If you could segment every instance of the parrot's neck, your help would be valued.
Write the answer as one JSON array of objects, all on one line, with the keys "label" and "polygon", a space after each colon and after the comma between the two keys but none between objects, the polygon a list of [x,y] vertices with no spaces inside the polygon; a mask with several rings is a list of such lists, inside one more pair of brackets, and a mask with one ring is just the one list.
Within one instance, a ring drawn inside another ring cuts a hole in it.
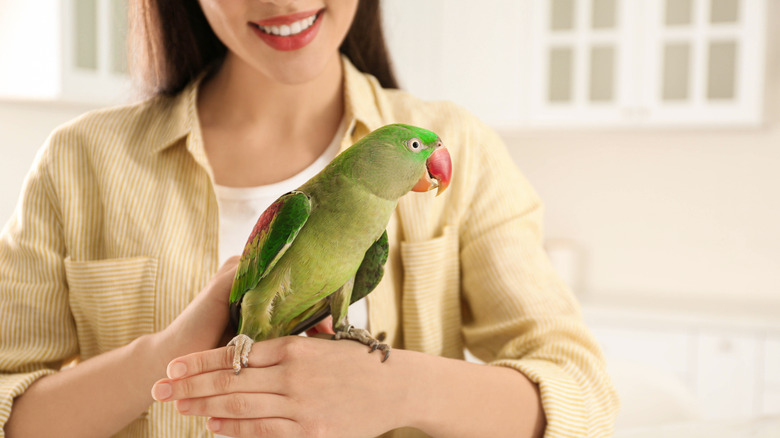
[{"label": "parrot's neck", "polygon": [[375,196],[387,200],[396,201],[411,190],[424,170],[418,169],[412,163],[399,161],[397,155],[390,154],[384,155],[381,148],[376,148],[371,152],[372,160],[367,160],[351,150],[347,150],[336,159],[334,171],[349,178]]}]

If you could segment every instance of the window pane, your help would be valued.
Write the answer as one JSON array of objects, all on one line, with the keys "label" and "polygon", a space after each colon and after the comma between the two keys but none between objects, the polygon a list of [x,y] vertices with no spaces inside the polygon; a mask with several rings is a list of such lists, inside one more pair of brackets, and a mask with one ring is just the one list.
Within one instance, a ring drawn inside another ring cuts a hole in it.
[{"label": "window pane", "polygon": [[692,0],[665,0],[665,23],[667,26],[684,25],[691,24],[692,18],[692,10],[693,4]]},{"label": "window pane", "polygon": [[607,46],[595,47],[591,48],[590,71],[590,101],[613,101],[614,79],[615,51],[614,47]]},{"label": "window pane", "polygon": [[575,9],[574,0],[552,0],[551,5],[551,11],[550,18],[551,16],[550,26],[552,30],[570,30],[574,28],[574,23]]},{"label": "window pane", "polygon": [[553,48],[550,50],[549,81],[548,98],[550,102],[566,102],[572,100],[572,84],[573,50],[570,48]]},{"label": "window pane", "polygon": [[709,100],[723,99],[734,99],[735,95],[735,79],[737,55],[737,46],[735,41],[721,41],[719,42],[710,42],[709,47],[708,72],[707,96]]},{"label": "window pane", "polygon": [[604,28],[614,28],[616,20],[616,0],[593,0],[591,23],[592,21],[592,27],[597,29]]},{"label": "window pane", "polygon": [[738,21],[739,4],[739,0],[711,0],[710,19],[710,23],[732,23]]},{"label": "window pane", "polygon": [[689,93],[690,59],[690,45],[687,43],[670,43],[665,45],[663,58],[663,84],[662,97],[664,101],[683,100],[688,99]]},{"label": "window pane", "polygon": [[127,9],[128,5],[126,0],[113,0],[109,3],[111,10],[111,19],[112,21],[110,30],[111,34],[111,71],[118,73],[128,73],[127,63],[128,51],[126,42],[128,27],[128,13]]},{"label": "window pane", "polygon": [[75,41],[75,66],[80,68],[97,70],[97,0],[75,0],[75,20],[73,29]]}]

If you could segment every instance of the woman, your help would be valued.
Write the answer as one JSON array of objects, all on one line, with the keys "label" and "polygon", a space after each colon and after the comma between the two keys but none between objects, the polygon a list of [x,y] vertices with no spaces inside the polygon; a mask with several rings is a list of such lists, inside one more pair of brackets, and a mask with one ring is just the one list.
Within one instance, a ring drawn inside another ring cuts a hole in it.
[{"label": "woman", "polygon": [[[144,36],[136,56],[156,96],[140,104],[91,113],[56,130],[43,148],[27,180],[19,209],[0,240],[0,311],[3,315],[0,358],[0,418],[7,436],[196,436],[208,430],[229,436],[373,436],[403,427],[394,434],[448,436],[598,436],[610,433],[617,403],[596,344],[584,326],[572,296],[551,269],[541,247],[541,203],[513,165],[499,138],[464,111],[449,103],[426,103],[397,90],[384,50],[376,0],[345,0],[156,2],[149,0],[134,6],[133,28]],[[393,346],[393,356],[385,363],[359,343],[293,336],[256,343],[241,375],[232,374],[230,349],[226,349],[227,299],[242,241],[265,205],[321,168],[334,154],[381,125],[402,122],[433,129],[446,143],[454,164],[452,186],[439,198],[414,193],[403,198],[388,226],[391,251],[384,280],[363,305],[371,332]],[[464,345],[492,366],[462,362]],[[79,365],[58,371],[71,357],[80,357]]]}]

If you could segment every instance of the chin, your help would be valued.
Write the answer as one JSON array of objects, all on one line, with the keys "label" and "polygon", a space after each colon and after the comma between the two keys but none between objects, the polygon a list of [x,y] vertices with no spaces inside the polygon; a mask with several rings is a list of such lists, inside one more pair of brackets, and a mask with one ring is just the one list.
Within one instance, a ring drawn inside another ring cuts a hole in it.
[{"label": "chin", "polygon": [[268,60],[260,61],[255,63],[255,68],[262,72],[270,78],[280,83],[291,85],[297,85],[315,80],[323,74],[327,69],[331,60],[327,57],[321,55],[321,53],[317,53],[312,56],[308,56],[304,53],[293,53],[289,52],[280,56],[275,56],[273,60]]}]

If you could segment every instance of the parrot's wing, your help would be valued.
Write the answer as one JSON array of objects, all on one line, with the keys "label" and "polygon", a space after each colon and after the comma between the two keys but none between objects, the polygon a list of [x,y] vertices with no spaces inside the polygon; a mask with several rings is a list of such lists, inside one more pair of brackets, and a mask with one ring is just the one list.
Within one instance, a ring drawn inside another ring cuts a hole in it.
[{"label": "parrot's wing", "polygon": [[388,257],[389,248],[387,232],[385,230],[378,240],[368,249],[360,266],[355,276],[355,281],[351,298],[352,303],[368,295],[378,285],[382,278],[384,273],[384,266]]},{"label": "parrot's wing", "polygon": [[302,191],[292,191],[283,195],[267,208],[257,221],[241,256],[232,287],[229,301],[231,304],[238,303],[246,292],[256,287],[259,281],[269,272],[291,244],[308,219],[311,209],[310,198]]},{"label": "parrot's wing", "polygon": [[[389,249],[387,232],[385,231],[380,237],[367,251],[362,262],[355,275],[355,280],[351,296],[350,302],[353,303],[366,296],[377,286],[383,276],[385,263],[388,257]],[[327,299],[322,299],[291,321],[289,327],[293,327],[288,333],[295,334],[302,333],[315,325],[330,314],[330,307]]]}]

